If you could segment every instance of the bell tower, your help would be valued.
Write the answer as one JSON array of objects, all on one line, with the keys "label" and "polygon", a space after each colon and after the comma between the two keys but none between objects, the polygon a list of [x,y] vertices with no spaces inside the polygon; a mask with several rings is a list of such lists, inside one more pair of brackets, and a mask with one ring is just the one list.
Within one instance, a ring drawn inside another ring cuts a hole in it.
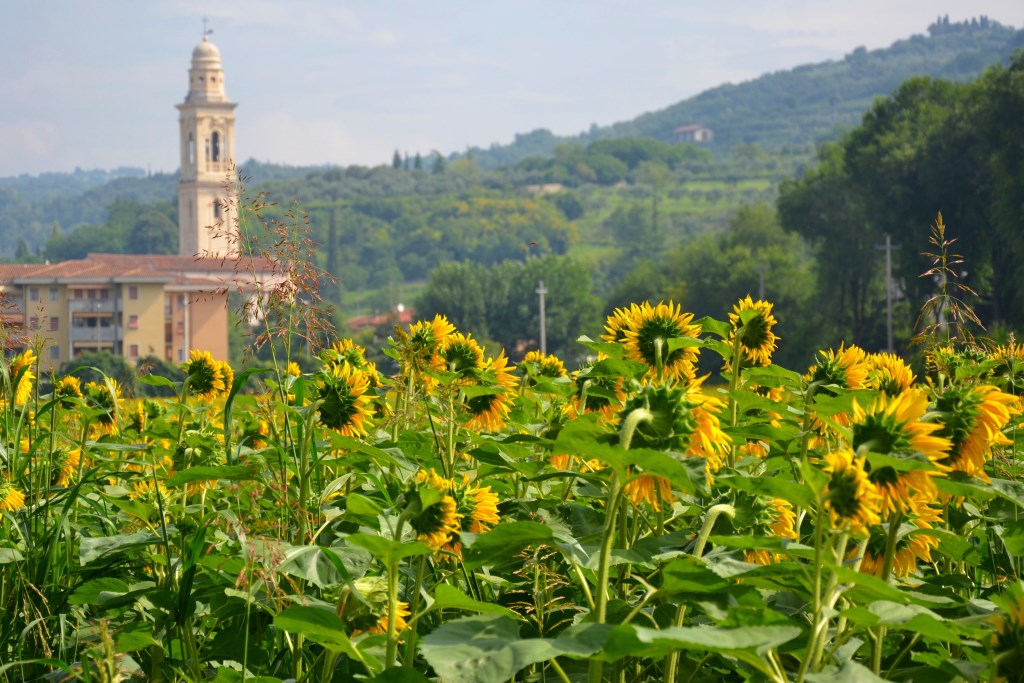
[{"label": "bell tower", "polygon": [[189,73],[189,89],[184,101],[176,106],[179,112],[181,160],[178,189],[179,199],[179,254],[183,256],[197,255],[223,257],[229,253],[232,243],[223,233],[237,229],[232,212],[234,201],[228,201],[228,173],[235,158],[234,145],[235,104],[227,100],[220,51],[209,41],[208,32],[204,31],[203,41],[194,48]]}]

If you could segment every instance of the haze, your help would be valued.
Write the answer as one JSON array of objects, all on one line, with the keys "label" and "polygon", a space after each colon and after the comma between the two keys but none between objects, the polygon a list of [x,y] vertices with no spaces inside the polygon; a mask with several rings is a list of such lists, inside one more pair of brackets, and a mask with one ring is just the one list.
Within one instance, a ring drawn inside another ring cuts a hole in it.
[{"label": "haze", "polygon": [[6,7],[6,34],[1,42],[0,176],[89,168],[146,167],[155,172],[177,170],[177,104],[184,96],[191,50],[201,39],[204,16],[223,55],[228,95],[239,104],[237,131],[240,158],[295,164],[389,164],[393,152],[448,152],[510,141],[515,134],[541,127],[566,135],[657,109],[725,82],[739,82],[772,71],[840,57],[857,47],[878,48],[920,32],[943,13],[953,21],[981,15],[1011,26],[1024,25],[1024,5],[1017,0],[880,2],[761,2],[741,0],[717,6],[692,2],[543,1],[342,3],[325,0],[175,1],[155,3],[120,0],[91,3],[62,0]]}]

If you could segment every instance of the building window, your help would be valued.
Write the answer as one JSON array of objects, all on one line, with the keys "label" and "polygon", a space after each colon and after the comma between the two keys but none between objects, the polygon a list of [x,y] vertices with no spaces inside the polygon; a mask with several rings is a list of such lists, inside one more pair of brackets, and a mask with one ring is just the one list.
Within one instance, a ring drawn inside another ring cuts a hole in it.
[{"label": "building window", "polygon": [[139,348],[138,344],[130,344],[129,347],[129,357],[134,358],[138,358],[139,354]]},{"label": "building window", "polygon": [[212,140],[211,144],[212,148],[212,161],[217,162],[221,161],[221,136],[216,130],[212,135]]},{"label": "building window", "polygon": [[101,289],[98,294],[98,298],[102,300],[105,300],[109,298],[110,292],[108,289]]},{"label": "building window", "polygon": [[215,200],[213,203],[213,215],[215,219],[221,219],[222,215],[222,209],[220,200]]},{"label": "building window", "polygon": [[128,298],[131,300],[138,300],[138,287],[133,285],[134,286],[129,286],[128,293]]},{"label": "building window", "polygon": [[96,296],[97,290],[93,289],[89,289],[86,293],[87,293],[87,298],[91,300],[97,299],[96,298]]},{"label": "building window", "polygon": [[178,361],[180,362],[184,362],[185,360],[185,353],[184,349],[179,349],[178,352]]},{"label": "building window", "polygon": [[74,299],[78,300],[83,299],[85,294],[83,289],[75,289],[73,295]]},{"label": "building window", "polygon": [[183,335],[184,333],[184,324],[182,321],[178,321],[176,325],[176,331],[178,335]]},{"label": "building window", "polygon": [[139,326],[138,315],[129,315],[128,328],[131,329],[138,329]]},{"label": "building window", "polygon": [[29,321],[29,325],[31,329],[35,330],[39,330],[39,318],[36,316],[31,316]]},{"label": "building window", "polygon": [[196,148],[194,136],[192,132],[190,132],[188,138],[188,162],[189,166],[194,166],[196,153]]},{"label": "building window", "polygon": [[29,301],[39,301],[39,289],[36,287],[29,287]]},{"label": "building window", "polygon": [[55,287],[49,287],[49,299],[51,302],[55,302],[59,301],[59,288]]},{"label": "building window", "polygon": [[58,331],[59,327],[59,317],[53,316],[49,318],[49,331]]},{"label": "building window", "polygon": [[49,356],[51,360],[60,360],[60,348],[55,345],[50,347],[49,352]]}]

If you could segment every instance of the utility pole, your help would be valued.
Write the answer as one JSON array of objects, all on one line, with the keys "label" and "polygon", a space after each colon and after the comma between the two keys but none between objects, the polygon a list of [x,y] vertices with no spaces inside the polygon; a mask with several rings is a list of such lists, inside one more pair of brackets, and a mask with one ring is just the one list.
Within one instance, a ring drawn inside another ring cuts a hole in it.
[{"label": "utility pole", "polygon": [[540,338],[540,351],[545,354],[547,353],[546,346],[546,326],[545,295],[549,292],[544,286],[544,281],[540,279],[538,288],[535,290],[539,297]]},{"label": "utility pole", "polygon": [[761,259],[758,264],[759,278],[759,294],[758,296],[759,300],[765,300],[765,274],[767,267],[763,259]]},{"label": "utility pole", "polygon": [[900,249],[902,245],[892,245],[891,240],[891,236],[887,233],[885,237],[885,245],[875,245],[875,249],[884,249],[886,253],[886,269],[885,273],[886,295],[886,319],[887,341],[886,352],[890,353],[894,353],[893,329],[893,292],[892,269],[892,260],[891,256],[894,249]]}]

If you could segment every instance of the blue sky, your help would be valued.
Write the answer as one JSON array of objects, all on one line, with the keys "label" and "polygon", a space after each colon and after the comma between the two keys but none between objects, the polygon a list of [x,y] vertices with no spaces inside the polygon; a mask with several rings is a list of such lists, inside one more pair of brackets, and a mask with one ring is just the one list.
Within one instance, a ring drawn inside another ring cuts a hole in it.
[{"label": "blue sky", "polygon": [[447,152],[511,141],[513,134],[543,127],[563,135],[625,119],[663,107],[724,82],[738,82],[805,63],[837,59],[861,45],[874,49],[920,32],[941,13],[956,21],[983,14],[1012,27],[1024,26],[1024,4],[1018,0],[863,0],[690,2],[682,0],[436,0],[350,1],[314,0],[49,0],[6,5],[3,37],[0,46],[0,176],[127,165],[173,172],[178,159],[176,109],[185,94],[191,49],[201,40],[202,18],[207,17],[223,57],[228,96],[238,103],[237,150],[239,157],[294,164],[332,163],[340,165],[389,163],[393,151]]}]

